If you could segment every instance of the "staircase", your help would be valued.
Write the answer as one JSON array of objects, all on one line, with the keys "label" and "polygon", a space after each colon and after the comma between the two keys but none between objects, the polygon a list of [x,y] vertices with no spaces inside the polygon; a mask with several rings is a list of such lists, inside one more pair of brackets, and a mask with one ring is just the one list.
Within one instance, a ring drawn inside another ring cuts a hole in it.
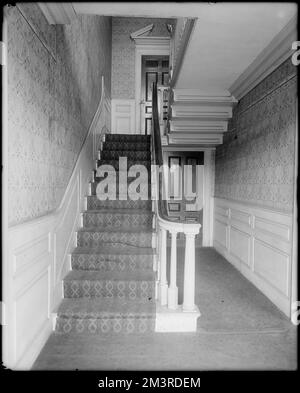
[{"label": "staircase", "polygon": [[[71,263],[72,269],[65,277],[63,283],[64,298],[58,308],[55,329],[57,333],[89,333],[94,334],[117,333],[143,333],[155,330],[155,274],[153,270],[152,227],[153,218],[151,197],[146,200],[134,200],[118,198],[114,200],[100,200],[96,194],[97,185],[102,178],[95,176],[90,188],[90,194],[87,198],[86,210],[82,214],[82,226],[77,233],[77,245],[71,256]],[[115,168],[117,176],[117,182],[120,175],[119,166],[119,157],[127,157],[128,170],[133,164],[142,164],[147,167],[150,181],[150,136],[134,135],[117,135],[107,134],[100,157],[97,162],[98,166],[105,164],[111,165]],[[142,185],[148,187],[149,197],[151,192],[150,183]],[[117,185],[117,196],[122,194]],[[135,178],[127,178],[129,183]]]}]

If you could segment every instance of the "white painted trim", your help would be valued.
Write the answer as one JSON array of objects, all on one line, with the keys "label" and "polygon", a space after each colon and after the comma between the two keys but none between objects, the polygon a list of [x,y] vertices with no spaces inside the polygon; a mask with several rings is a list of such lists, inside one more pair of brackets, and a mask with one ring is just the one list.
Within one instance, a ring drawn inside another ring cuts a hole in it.
[{"label": "white painted trim", "polygon": [[206,90],[196,89],[189,89],[173,88],[174,97],[174,101],[187,102],[193,102],[198,103],[198,102],[221,103],[234,103],[238,101],[232,96],[228,90],[224,89],[223,90],[217,89]]},{"label": "white painted trim", "polygon": [[288,23],[273,39],[269,44],[255,59],[229,88],[229,90],[235,98],[240,99],[252,89],[283,62],[293,54],[292,46],[292,42],[297,40],[297,14]]},{"label": "white painted trim", "polygon": [[156,313],[155,328],[155,332],[195,332],[197,329],[197,320],[201,315],[198,307],[196,305],[194,311],[183,311],[182,306],[178,306],[175,310],[171,309],[166,306],[161,306],[158,301],[156,304]]},{"label": "white painted trim", "polygon": [[220,133],[221,132],[226,132],[228,123],[224,120],[217,120],[213,119],[209,120],[196,119],[181,119],[176,118],[170,121],[170,131],[175,133],[180,132],[185,132],[189,133],[194,132],[212,132],[210,133],[216,132]]},{"label": "white painted trim", "polygon": [[135,133],[135,101],[134,99],[111,99],[111,134],[131,134]]},{"label": "white painted trim", "polygon": [[203,183],[204,190],[203,207],[203,219],[202,228],[203,226],[202,235],[202,246],[205,247],[212,246],[213,242],[212,230],[213,224],[213,199],[212,201],[213,193],[214,178],[215,168],[215,149],[212,149],[204,151],[204,172]]},{"label": "white painted trim", "polygon": [[133,39],[135,39],[141,36],[147,36],[152,30],[154,26],[154,24],[150,24],[145,27],[138,30],[130,34],[130,37]]},{"label": "white painted trim", "polygon": [[[3,354],[2,358],[4,366],[8,367],[12,364],[13,358],[10,344],[13,338],[13,333],[10,328],[12,316],[9,311],[12,307],[12,301],[11,288],[8,279],[12,274],[12,267],[9,262],[8,257],[8,174],[8,75],[7,64],[6,60],[2,66],[2,163],[3,167],[2,174],[2,250],[2,292],[3,296],[2,301],[5,306],[5,323],[2,327],[2,336]],[[3,58],[7,58],[7,17],[5,14],[5,7],[4,10],[2,32],[3,45],[2,48],[3,52],[2,53]]]},{"label": "white painted trim", "polygon": [[205,133],[196,133],[192,134],[184,133],[178,135],[174,133],[169,133],[168,136],[168,144],[172,144],[176,145],[177,144],[181,145],[188,144],[209,145],[209,146],[222,144],[223,142],[223,133],[217,134],[219,133],[213,133],[209,134]]},{"label": "white painted trim", "polygon": [[179,151],[204,151],[202,152],[209,151],[213,151],[217,148],[213,147],[209,147],[195,146],[189,146],[181,145],[183,146],[178,145],[174,145],[174,146],[169,145],[162,148],[164,152],[170,151],[174,152]]},{"label": "white painted trim", "polygon": [[75,17],[77,16],[72,4],[73,3],[43,3],[39,2],[37,3],[49,24],[70,24]]},{"label": "white painted trim", "polygon": [[[109,103],[106,104],[104,81],[102,79],[102,92],[100,102],[88,131],[63,197],[58,209],[50,214],[24,223],[7,228],[7,218],[3,228],[7,246],[4,268],[4,296],[7,315],[5,330],[5,354],[4,361],[6,366],[12,369],[30,369],[51,331],[52,327],[51,313],[57,306],[61,299],[62,293],[62,280],[64,276],[70,269],[70,253],[76,244],[75,236],[77,228],[80,224],[80,215],[84,205],[89,183],[92,173],[94,160],[93,153],[96,149],[95,143],[100,143],[101,133],[107,130],[106,124],[101,130],[99,124],[111,118],[106,113]],[[4,171],[7,165],[7,154],[5,154]],[[7,107],[4,111],[4,118],[7,118]],[[24,308],[28,309],[27,313],[23,313]],[[4,192],[7,193],[7,184]],[[7,151],[7,142],[5,147]]]},{"label": "white painted trim", "polygon": [[3,65],[1,66],[6,65],[6,47],[4,42],[0,41],[0,64]]},{"label": "white painted trim", "polygon": [[214,239],[213,244],[216,249],[220,253],[251,282],[260,290],[279,308],[289,317],[291,310],[291,280],[293,215],[232,200],[219,198],[214,198]]},{"label": "white painted trim", "polygon": [[[292,244],[292,256],[291,279],[291,318],[294,311],[295,313],[295,309],[293,309],[293,303],[299,301],[298,296],[298,230],[297,219],[298,215],[297,196],[297,180],[294,183],[294,198],[293,221]],[[298,139],[299,141],[298,132],[298,97],[296,100],[296,119],[295,142],[295,155],[294,174],[294,178],[298,180],[298,154],[299,156],[298,147]]]},{"label": "white painted trim", "polygon": [[140,104],[141,98],[141,89],[142,67],[142,55],[170,55],[170,39],[165,37],[146,37],[138,41],[136,39],[135,56],[135,119],[136,117],[135,126],[135,134],[141,134],[141,108]]}]

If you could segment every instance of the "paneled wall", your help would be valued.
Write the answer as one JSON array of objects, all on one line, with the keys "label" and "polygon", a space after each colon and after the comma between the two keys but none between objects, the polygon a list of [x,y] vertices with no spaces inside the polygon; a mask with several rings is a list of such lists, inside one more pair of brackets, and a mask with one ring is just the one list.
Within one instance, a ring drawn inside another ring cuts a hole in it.
[{"label": "paneled wall", "polygon": [[9,226],[19,224],[50,213],[56,209],[61,201],[82,145],[100,100],[101,92],[101,76],[104,75],[107,89],[110,95],[111,71],[111,18],[105,17],[80,15],[71,25],[49,25],[38,7],[37,3],[18,3],[17,6],[9,8],[7,14],[8,38],[7,52],[8,72],[8,138]]},{"label": "paneled wall", "polygon": [[296,241],[293,237],[293,220],[295,187],[296,111],[297,88],[296,69],[289,58],[245,96],[241,99],[235,108],[229,130],[224,136],[224,144],[216,148],[214,225],[214,246],[221,253],[276,304],[286,315],[290,316],[292,282],[291,278],[294,252]]},{"label": "paneled wall", "polygon": [[29,370],[52,330],[52,313],[62,297],[62,279],[70,267],[70,252],[76,245],[76,231],[80,224],[80,212],[85,209],[84,197],[88,192],[88,183],[91,179],[98,148],[103,134],[110,131],[110,108],[111,18],[81,16],[70,25],[62,26],[48,25],[36,3],[23,3],[8,9],[7,16],[4,20],[4,57],[8,63],[3,65],[4,99],[4,117],[3,138],[6,142],[4,153],[4,186],[3,191],[5,207],[4,211],[3,238],[3,362],[7,368]]},{"label": "paneled wall", "polygon": [[215,198],[214,217],[214,247],[223,255],[244,275],[278,306],[286,315],[290,316],[291,283],[293,218],[291,214],[282,213],[231,201],[224,199]]}]

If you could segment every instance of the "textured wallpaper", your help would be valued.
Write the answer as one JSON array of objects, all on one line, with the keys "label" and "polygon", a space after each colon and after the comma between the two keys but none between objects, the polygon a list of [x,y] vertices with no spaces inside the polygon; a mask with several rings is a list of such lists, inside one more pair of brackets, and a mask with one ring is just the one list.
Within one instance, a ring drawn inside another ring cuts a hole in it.
[{"label": "textured wallpaper", "polygon": [[17,7],[13,7],[8,10],[8,137],[9,224],[14,225],[49,213],[58,207],[64,193],[80,150],[101,96],[101,75],[104,75],[108,91],[110,91],[111,71],[111,18],[95,16],[81,16],[70,25],[49,25],[40,11],[36,3],[18,3]]},{"label": "textured wallpaper", "polygon": [[252,90],[240,100],[233,113],[233,118],[229,127],[229,132],[225,133],[223,145],[216,148],[215,196],[249,203],[286,212],[291,212],[293,208],[295,144],[296,120],[296,104],[297,90],[296,69],[289,58]]},{"label": "textured wallpaper", "polygon": [[136,18],[113,17],[112,20],[112,98],[119,99],[135,99],[135,43],[130,38],[131,33],[153,23],[154,27],[149,36],[170,36],[166,28],[166,23],[175,23],[172,19],[137,18]]}]

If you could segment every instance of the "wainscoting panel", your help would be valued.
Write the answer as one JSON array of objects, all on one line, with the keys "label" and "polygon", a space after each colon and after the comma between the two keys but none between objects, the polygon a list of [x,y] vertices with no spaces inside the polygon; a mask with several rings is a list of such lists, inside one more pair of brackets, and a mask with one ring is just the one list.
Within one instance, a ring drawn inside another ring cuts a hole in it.
[{"label": "wainscoting panel", "polygon": [[257,207],[249,204],[245,204],[226,199],[214,198],[214,225],[213,244],[217,251],[219,252],[268,297],[280,309],[290,318],[291,278],[292,240],[292,227],[293,219],[292,214],[287,214]]},{"label": "wainscoting panel", "polygon": [[105,133],[109,132],[110,106],[110,101],[103,83],[102,93],[100,102],[79,155],[59,208],[52,213],[25,223],[8,228],[8,266],[4,279],[6,284],[5,299],[5,323],[7,346],[4,362],[5,366],[12,369],[29,370],[49,336],[53,328],[52,323],[52,315],[62,298],[62,279],[70,268],[70,253],[75,246],[75,233],[80,224],[80,216],[84,196],[88,195],[89,183],[92,177],[92,172],[100,143]]},{"label": "wainscoting panel", "polygon": [[131,99],[125,100],[127,99],[111,99],[111,116],[112,133],[117,134],[135,134],[135,100]]}]

